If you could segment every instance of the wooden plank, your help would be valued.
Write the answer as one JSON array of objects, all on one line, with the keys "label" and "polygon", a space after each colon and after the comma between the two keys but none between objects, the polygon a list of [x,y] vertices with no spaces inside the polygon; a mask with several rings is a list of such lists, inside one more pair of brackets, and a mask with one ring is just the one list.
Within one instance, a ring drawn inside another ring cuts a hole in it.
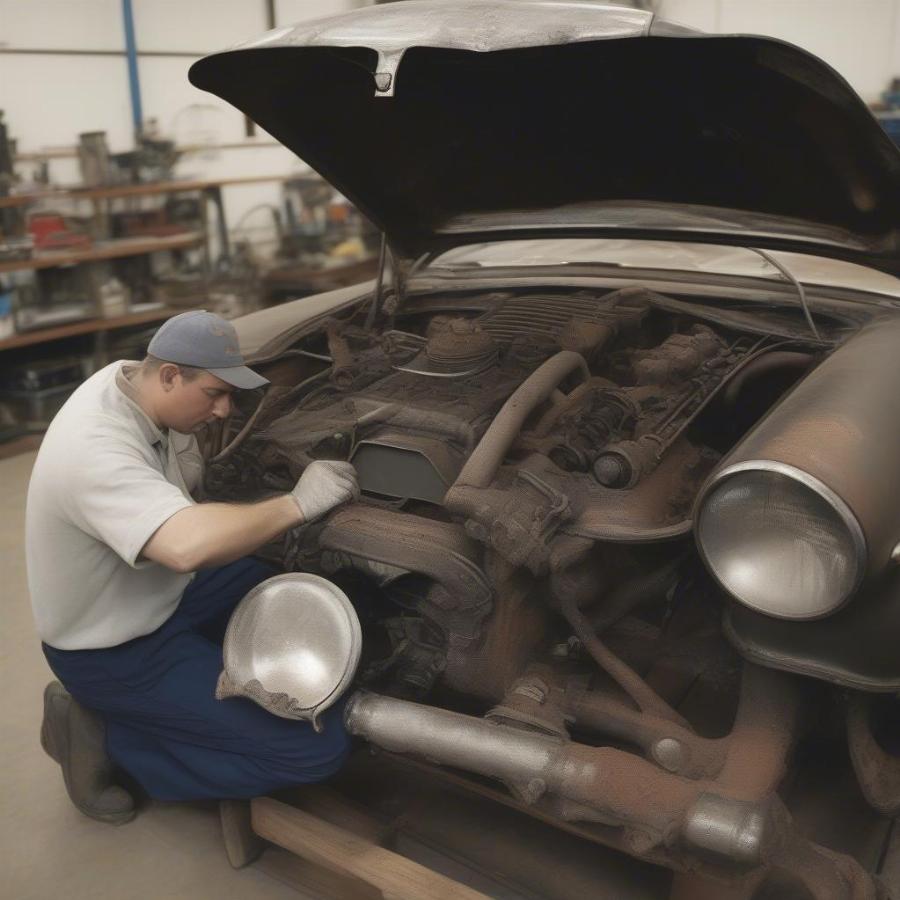
[{"label": "wooden plank", "polygon": [[160,321],[175,315],[179,310],[166,307],[158,309],[106,318],[90,318],[66,324],[22,333],[0,341],[0,351],[13,349],[79,335],[115,330],[121,328]]},{"label": "wooden plank", "polygon": [[73,189],[68,192],[69,196],[78,199],[106,199],[156,195],[161,194],[203,190],[230,185],[263,183],[282,180],[292,177],[279,175],[260,175],[256,176],[243,176],[226,179],[212,180],[175,180],[163,182],[151,182],[139,184],[103,186]]},{"label": "wooden plank", "polygon": [[[211,150],[228,149],[251,149],[261,147],[279,147],[284,146],[275,140],[254,140],[250,141],[223,142],[203,144],[189,144],[179,145],[175,148],[178,153],[207,152]],[[14,158],[14,162],[39,161],[56,158],[78,158],[78,148],[73,145],[48,148],[37,151],[17,152]]]},{"label": "wooden plank", "polygon": [[66,192],[59,189],[48,189],[46,190],[4,196],[0,196],[0,208],[9,208],[28,205],[39,200],[56,197],[65,196]]},{"label": "wooden plank", "polygon": [[188,233],[156,238],[123,238],[107,241],[83,249],[40,251],[28,259],[11,260],[0,262],[0,274],[14,271],[33,270],[140,255],[166,250],[183,249],[200,243],[204,236],[198,232],[186,232]]},{"label": "wooden plank", "polygon": [[51,199],[109,199],[203,190],[230,185],[251,184],[292,180],[313,173],[243,176],[225,179],[209,180],[174,180],[162,182],[150,182],[138,184],[104,185],[93,187],[74,187],[11,195],[0,198],[0,208],[27,205],[38,200]]},{"label": "wooden plank", "polygon": [[250,802],[253,830],[262,837],[304,858],[342,874],[351,876],[375,887],[395,900],[485,900],[485,895],[351,833],[270,798],[258,798]]},{"label": "wooden plank", "polygon": [[281,793],[279,797],[295,807],[313,816],[374,843],[382,845],[390,838],[394,830],[390,825],[379,820],[366,811],[361,805],[350,800],[328,786],[319,784],[308,784]]},{"label": "wooden plank", "polygon": [[384,896],[377,888],[351,876],[340,874],[296,855],[279,847],[269,847],[258,861],[254,864],[254,868],[300,892],[303,896],[317,900],[383,900]]}]

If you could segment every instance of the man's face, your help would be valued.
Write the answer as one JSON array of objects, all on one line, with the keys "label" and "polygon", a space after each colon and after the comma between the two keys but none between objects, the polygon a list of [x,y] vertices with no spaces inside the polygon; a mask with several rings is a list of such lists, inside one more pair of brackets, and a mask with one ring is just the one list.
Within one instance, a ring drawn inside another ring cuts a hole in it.
[{"label": "man's face", "polygon": [[206,425],[219,419],[225,419],[230,413],[232,404],[231,395],[235,388],[208,372],[203,372],[194,378],[186,379],[179,371],[162,374],[165,388],[161,407],[158,411],[161,424],[180,433],[188,434],[202,430]]}]

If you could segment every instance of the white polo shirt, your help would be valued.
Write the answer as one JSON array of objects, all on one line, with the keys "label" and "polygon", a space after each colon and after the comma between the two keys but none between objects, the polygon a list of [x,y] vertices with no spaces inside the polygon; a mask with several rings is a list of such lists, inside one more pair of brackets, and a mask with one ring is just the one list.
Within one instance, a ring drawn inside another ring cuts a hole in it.
[{"label": "white polo shirt", "polygon": [[194,503],[191,495],[200,482],[203,464],[195,436],[160,430],[138,406],[128,376],[135,363],[116,362],[95,373],[76,390],[53,420],[40,447],[30,481],[26,510],[26,552],[29,588],[38,633],[45,643],[62,650],[106,648],[152,632],[172,614],[193,575],[177,573],[157,563],[137,557],[149,538],[171,516]]}]

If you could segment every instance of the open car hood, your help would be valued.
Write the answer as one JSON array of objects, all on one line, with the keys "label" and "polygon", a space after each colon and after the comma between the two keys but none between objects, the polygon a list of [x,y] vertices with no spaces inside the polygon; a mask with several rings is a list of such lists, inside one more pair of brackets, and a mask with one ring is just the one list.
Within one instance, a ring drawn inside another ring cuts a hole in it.
[{"label": "open car hood", "polygon": [[784,42],[756,36],[705,36],[665,22],[644,11],[575,0],[405,0],[272,31],[256,41],[201,59],[189,70],[192,83],[232,103],[318,171],[386,233],[394,250],[407,257],[475,241],[521,237],[599,234],[693,240],[816,252],[900,273],[900,153],[844,79],[815,56]]}]

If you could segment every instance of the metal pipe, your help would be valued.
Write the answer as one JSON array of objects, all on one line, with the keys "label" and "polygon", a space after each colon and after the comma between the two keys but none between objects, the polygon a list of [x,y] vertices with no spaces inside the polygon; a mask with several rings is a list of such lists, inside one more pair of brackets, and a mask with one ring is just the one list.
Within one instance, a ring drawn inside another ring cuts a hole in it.
[{"label": "metal pipe", "polygon": [[478,620],[477,610],[483,616],[491,609],[492,589],[486,576],[477,563],[477,548],[459,525],[427,519],[419,516],[357,504],[335,511],[328,519],[319,537],[319,545],[323,549],[424,574],[438,583],[444,589],[439,599],[446,610],[466,610],[472,620]]},{"label": "metal pipe", "polygon": [[600,668],[605,672],[631,697],[641,710],[676,723],[684,727],[689,727],[687,721],[664,700],[626,663],[610,651],[596,635],[590,623],[578,608],[577,599],[572,595],[559,598],[560,611],[568,622],[578,638]]},{"label": "metal pipe", "polygon": [[227,445],[208,461],[207,465],[209,465],[221,462],[228,457],[240,447],[256,423],[262,411],[267,404],[267,400],[272,396],[271,387],[262,396],[256,408],[238,432]]},{"label": "metal pipe", "polygon": [[807,300],[805,289],[803,284],[781,261],[762,249],[751,247],[750,250],[760,256],[776,269],[788,280],[793,284],[797,291],[801,307],[810,329],[817,340],[821,341],[822,337],[812,317]]},{"label": "metal pipe", "polygon": [[586,362],[580,354],[570,351],[561,351],[548,359],[524,381],[508,399],[483,436],[447,496],[447,505],[451,508],[453,490],[457,485],[484,488],[489,485],[507,452],[530,414],[543,402],[547,401],[558,386],[565,378],[577,370],[586,381],[590,376]]},{"label": "metal pipe", "polygon": [[468,453],[475,447],[476,434],[470,423],[451,415],[432,410],[411,406],[405,407],[399,404],[386,405],[379,401],[359,396],[353,401],[357,408],[371,407],[371,411],[363,414],[356,425],[371,424],[375,422],[389,422],[393,425],[435,433],[462,444]]},{"label": "metal pipe", "polygon": [[378,310],[381,304],[383,290],[385,263],[386,265],[386,235],[383,231],[381,236],[378,265],[378,274],[373,296],[366,318],[364,327],[367,332],[373,329]]},{"label": "metal pipe", "polygon": [[445,710],[357,691],[351,698],[345,710],[345,723],[352,734],[364,737],[386,750],[402,753],[411,753],[509,783],[526,783],[534,779],[549,780],[557,789],[561,782],[560,756],[566,745],[563,740],[534,732],[526,732],[478,718]]},{"label": "metal pipe", "polygon": [[[431,707],[362,692],[353,693],[345,708],[344,720],[348,731],[392,752],[408,754],[504,781],[527,803],[535,803],[545,792],[562,802],[553,807],[562,818],[625,825],[626,840],[612,844],[636,856],[660,862],[658,851],[669,852],[698,877],[724,879],[731,886],[736,866],[743,885],[757,887],[773,872],[784,871],[799,879],[817,900],[845,897],[874,898],[873,882],[855,861],[823,850],[797,834],[775,792],[794,733],[801,699],[797,678],[748,665],[745,669],[736,724],[728,739],[728,760],[719,778],[693,781],[670,774],[630,754],[607,747],[589,747],[556,737]],[[694,877],[677,876],[674,897],[693,897]],[[711,882],[699,897],[750,897],[725,887],[717,893]]]},{"label": "metal pipe", "polygon": [[707,739],[669,720],[633,709],[597,691],[584,691],[563,699],[563,710],[573,718],[579,727],[633,743],[639,747],[652,759],[664,768],[689,778],[712,778],[722,770],[729,739]]},{"label": "metal pipe", "polygon": [[688,810],[699,795],[696,783],[670,775],[638,757],[612,748],[592,748],[541,733],[529,731],[454,712],[360,691],[353,695],[346,706],[344,718],[348,731],[392,752],[407,753],[492,778],[520,788],[535,802],[545,791],[579,803],[593,803],[623,821],[663,829]]},{"label": "metal pipe", "polygon": [[134,25],[133,13],[131,0],[122,0],[123,21],[125,34],[127,63],[135,139],[141,134],[143,127],[143,116]]},{"label": "metal pipe", "polygon": [[730,796],[746,800],[756,800],[775,791],[785,774],[788,756],[797,735],[802,696],[800,680],[795,676],[745,662],[743,667],[739,703],[734,725],[728,739],[728,749],[723,767],[716,780]]},{"label": "metal pipe", "polygon": [[688,846],[743,865],[759,865],[770,837],[766,802],[755,804],[720,795],[714,782],[691,781],[662,771],[655,765],[626,752],[607,747],[595,748],[453,712],[360,691],[352,695],[345,708],[344,719],[347,731],[391,752],[412,754],[432,761],[497,779],[516,789],[526,802],[536,802],[545,792],[571,802],[570,818],[621,823],[655,835],[647,849],[679,833]]}]

